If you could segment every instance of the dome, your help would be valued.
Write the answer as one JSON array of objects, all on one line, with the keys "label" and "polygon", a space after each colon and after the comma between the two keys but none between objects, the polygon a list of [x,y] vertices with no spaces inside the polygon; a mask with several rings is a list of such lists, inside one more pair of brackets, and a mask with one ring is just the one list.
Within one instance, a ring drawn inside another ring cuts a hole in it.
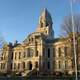
[{"label": "dome", "polygon": [[40,21],[45,21],[49,23],[52,23],[52,19],[50,14],[46,8],[44,8],[41,14],[39,22]]}]

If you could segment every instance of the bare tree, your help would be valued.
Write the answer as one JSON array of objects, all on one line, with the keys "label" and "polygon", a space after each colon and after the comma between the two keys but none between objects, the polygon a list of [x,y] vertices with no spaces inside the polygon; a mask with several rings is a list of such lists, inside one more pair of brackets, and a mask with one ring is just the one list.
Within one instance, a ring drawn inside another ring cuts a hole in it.
[{"label": "bare tree", "polygon": [[[66,16],[64,19],[64,20],[61,26],[61,30],[62,34],[61,32],[62,36],[67,36],[73,32],[72,29],[72,20],[71,16]],[[80,15],[75,15],[73,16],[74,18],[74,29],[76,34],[79,34],[80,32]]]}]

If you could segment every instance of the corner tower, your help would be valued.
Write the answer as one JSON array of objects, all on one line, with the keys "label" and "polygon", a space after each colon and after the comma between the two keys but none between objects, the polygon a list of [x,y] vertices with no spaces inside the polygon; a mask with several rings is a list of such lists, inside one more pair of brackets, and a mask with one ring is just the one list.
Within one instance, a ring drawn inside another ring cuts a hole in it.
[{"label": "corner tower", "polygon": [[40,17],[39,18],[39,24],[37,30],[37,32],[43,33],[47,38],[47,39],[51,39],[50,40],[54,38],[54,33],[52,28],[52,24],[53,24],[51,16],[47,9],[43,9],[43,10]]}]

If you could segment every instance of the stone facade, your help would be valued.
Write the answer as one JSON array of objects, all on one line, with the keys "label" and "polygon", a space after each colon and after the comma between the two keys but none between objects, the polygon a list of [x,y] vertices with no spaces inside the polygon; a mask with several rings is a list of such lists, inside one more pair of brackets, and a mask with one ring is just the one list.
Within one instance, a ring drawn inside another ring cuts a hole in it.
[{"label": "stone facade", "polygon": [[52,19],[50,13],[46,10],[48,9],[44,9],[41,14],[41,15],[39,19],[39,24],[36,31],[30,34],[21,44],[16,41],[15,42],[14,44],[10,43],[9,44],[5,44],[2,50],[2,55],[0,59],[0,72],[3,73],[13,73],[15,72],[16,74],[20,73],[24,75],[26,74],[26,75],[30,72],[34,70],[36,70],[40,72],[41,74],[45,73],[43,74],[53,74],[55,72],[61,72],[63,73],[67,71],[67,72],[71,74],[73,71],[74,73],[73,53],[72,55],[71,50],[71,46],[69,40],[69,39],[65,38],[67,39],[58,39],[54,38],[54,32],[52,28],[52,23],[53,25]]}]

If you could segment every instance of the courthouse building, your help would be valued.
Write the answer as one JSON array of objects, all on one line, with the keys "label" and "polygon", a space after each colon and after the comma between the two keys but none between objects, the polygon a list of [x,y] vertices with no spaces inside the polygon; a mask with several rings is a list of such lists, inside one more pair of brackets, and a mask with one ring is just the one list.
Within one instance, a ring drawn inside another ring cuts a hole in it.
[{"label": "courthouse building", "polygon": [[72,74],[74,71],[74,60],[73,53],[71,51],[71,42],[69,38],[68,37],[63,39],[64,38],[55,38],[54,35],[54,29],[53,31],[54,25],[53,27],[54,23],[55,22],[53,22],[50,14],[47,9],[44,9],[41,14],[39,18],[39,25],[38,23],[36,31],[28,35],[28,37],[21,43],[17,43],[19,42],[15,41],[14,44],[10,43],[9,44],[5,44],[3,48],[2,49],[2,54],[0,58],[0,73],[11,73],[15,72],[16,74],[20,73],[24,75],[25,73],[26,75],[30,72],[34,70],[36,70],[40,72],[40,74],[54,74],[55,72],[59,72],[63,73],[68,72],[70,74]]}]

